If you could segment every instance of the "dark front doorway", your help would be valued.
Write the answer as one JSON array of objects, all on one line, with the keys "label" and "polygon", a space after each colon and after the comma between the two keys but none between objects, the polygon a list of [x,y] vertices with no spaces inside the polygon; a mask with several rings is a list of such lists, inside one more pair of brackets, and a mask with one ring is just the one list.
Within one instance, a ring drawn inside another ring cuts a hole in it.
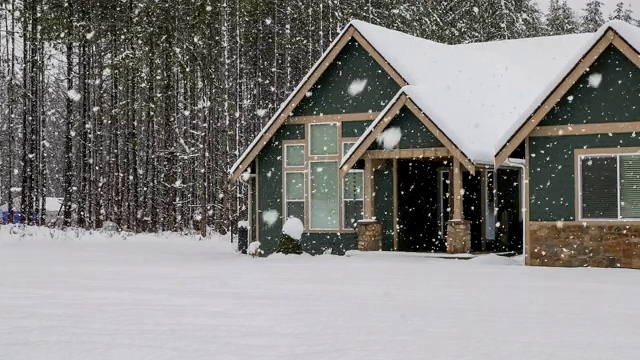
[{"label": "dark front doorway", "polygon": [[447,164],[443,161],[415,160],[398,160],[397,165],[398,193],[398,251],[430,252],[446,252],[446,243],[445,239],[446,223],[449,219],[449,174]]}]

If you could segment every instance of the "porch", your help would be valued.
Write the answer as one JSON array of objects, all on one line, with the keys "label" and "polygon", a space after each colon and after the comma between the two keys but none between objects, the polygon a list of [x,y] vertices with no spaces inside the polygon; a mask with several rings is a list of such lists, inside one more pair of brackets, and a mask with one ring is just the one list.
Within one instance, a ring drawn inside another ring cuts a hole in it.
[{"label": "porch", "polygon": [[520,174],[518,169],[506,168],[495,171],[490,167],[466,169],[446,148],[415,148],[390,150],[368,150],[363,154],[361,164],[365,173],[364,196],[364,219],[374,221],[362,222],[358,226],[369,227],[379,224],[380,249],[405,252],[451,253],[510,252],[520,253],[522,249],[522,221],[519,210]]}]

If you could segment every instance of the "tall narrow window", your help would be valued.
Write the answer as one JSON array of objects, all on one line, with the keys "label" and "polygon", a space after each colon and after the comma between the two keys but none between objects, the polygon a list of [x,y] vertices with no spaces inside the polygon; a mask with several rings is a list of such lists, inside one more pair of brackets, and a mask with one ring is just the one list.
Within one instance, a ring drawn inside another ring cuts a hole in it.
[{"label": "tall narrow window", "polygon": [[485,208],[485,236],[486,240],[495,240],[495,227],[496,223],[495,214],[495,197],[494,172],[492,171],[486,171],[485,174],[486,183],[485,186],[486,197]]},{"label": "tall narrow window", "polygon": [[337,230],[339,226],[338,180],[338,161],[319,161],[317,162],[311,162],[309,175],[310,181],[310,225],[311,229],[324,230]]},{"label": "tall narrow window", "polygon": [[309,153],[311,156],[338,155],[338,123],[331,123],[329,124],[310,124],[309,128],[310,130],[310,146]]},{"label": "tall narrow window", "polygon": [[363,219],[363,202],[364,198],[363,195],[364,173],[362,170],[353,170],[346,174],[343,180],[343,210],[344,214],[343,225],[344,229],[353,229],[357,221]]},{"label": "tall narrow window", "polygon": [[285,203],[286,201],[285,209],[286,211],[285,218],[295,217],[304,222],[305,198],[304,196],[305,182],[304,172],[287,172],[285,175]]}]

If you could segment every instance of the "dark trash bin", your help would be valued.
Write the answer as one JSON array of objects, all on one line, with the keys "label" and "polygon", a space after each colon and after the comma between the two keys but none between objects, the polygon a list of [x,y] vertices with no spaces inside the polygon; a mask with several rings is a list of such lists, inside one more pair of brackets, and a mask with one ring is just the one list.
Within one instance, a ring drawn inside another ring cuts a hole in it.
[{"label": "dark trash bin", "polygon": [[247,224],[244,222],[242,222],[238,224],[238,251],[242,253],[243,254],[247,254],[248,242],[248,232],[249,230]]}]

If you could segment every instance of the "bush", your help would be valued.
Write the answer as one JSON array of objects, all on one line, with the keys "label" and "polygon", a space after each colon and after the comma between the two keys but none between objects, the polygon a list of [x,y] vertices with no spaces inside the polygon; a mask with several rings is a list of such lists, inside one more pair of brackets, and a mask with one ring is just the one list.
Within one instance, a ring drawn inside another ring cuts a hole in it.
[{"label": "bush", "polygon": [[303,253],[301,246],[300,241],[294,239],[290,236],[286,234],[283,234],[278,242],[278,246],[277,253],[281,253],[286,255],[290,254],[294,254],[299,255]]}]

